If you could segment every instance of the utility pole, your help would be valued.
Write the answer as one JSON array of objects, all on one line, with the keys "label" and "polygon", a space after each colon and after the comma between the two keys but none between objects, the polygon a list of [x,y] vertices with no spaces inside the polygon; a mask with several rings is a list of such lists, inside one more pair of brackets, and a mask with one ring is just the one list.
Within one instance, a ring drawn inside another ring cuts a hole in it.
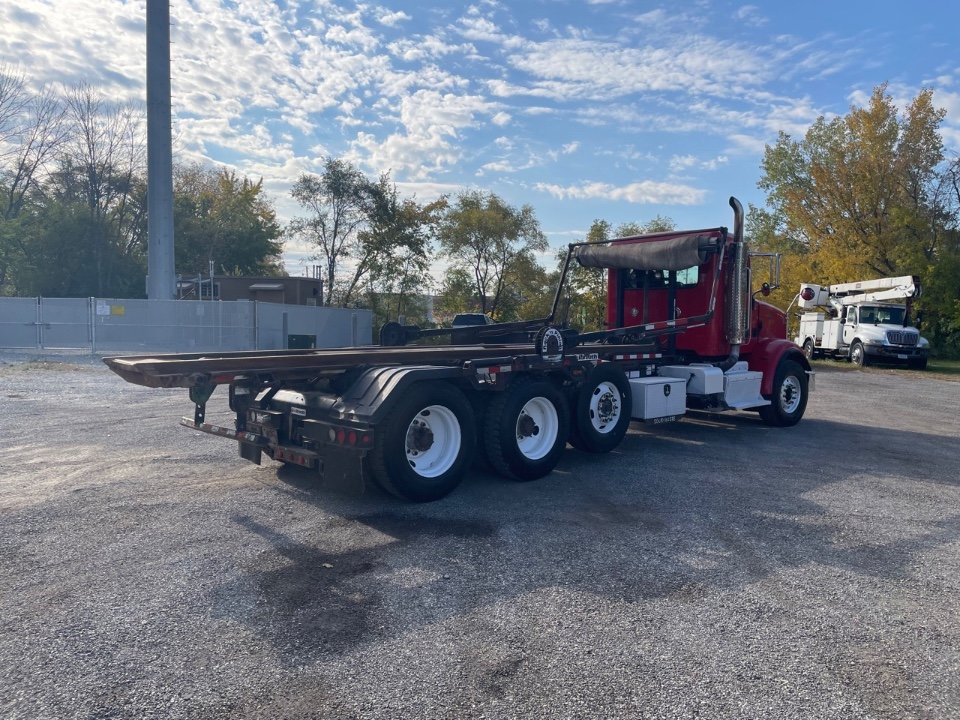
[{"label": "utility pole", "polygon": [[147,187],[148,219],[148,260],[147,295],[149,299],[175,299],[173,216],[172,141],[170,62],[170,23],[169,0],[147,0],[146,16],[147,54],[147,89],[148,180]]}]

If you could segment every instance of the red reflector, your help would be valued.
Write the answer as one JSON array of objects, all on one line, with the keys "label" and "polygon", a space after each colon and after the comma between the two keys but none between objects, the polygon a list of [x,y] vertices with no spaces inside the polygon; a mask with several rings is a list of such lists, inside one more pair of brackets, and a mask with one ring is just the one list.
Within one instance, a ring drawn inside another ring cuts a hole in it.
[{"label": "red reflector", "polygon": [[343,429],[338,429],[336,432],[336,442],[339,444],[343,444],[345,440],[346,434]]},{"label": "red reflector", "polygon": [[361,443],[364,445],[369,445],[371,442],[371,437],[369,434],[365,434],[361,436]]},{"label": "red reflector", "polygon": [[347,436],[347,440],[348,444],[352,446],[357,444],[357,436],[356,432],[351,430]]}]

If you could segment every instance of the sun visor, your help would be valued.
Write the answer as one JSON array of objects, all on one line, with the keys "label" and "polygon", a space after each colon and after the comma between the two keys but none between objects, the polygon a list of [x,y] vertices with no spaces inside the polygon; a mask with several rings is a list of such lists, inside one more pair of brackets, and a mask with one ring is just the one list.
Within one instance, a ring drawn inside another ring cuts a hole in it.
[{"label": "sun visor", "polygon": [[700,265],[706,260],[707,254],[718,247],[718,238],[697,234],[644,242],[630,243],[593,244],[580,245],[574,248],[574,256],[582,267],[649,270],[681,270]]}]

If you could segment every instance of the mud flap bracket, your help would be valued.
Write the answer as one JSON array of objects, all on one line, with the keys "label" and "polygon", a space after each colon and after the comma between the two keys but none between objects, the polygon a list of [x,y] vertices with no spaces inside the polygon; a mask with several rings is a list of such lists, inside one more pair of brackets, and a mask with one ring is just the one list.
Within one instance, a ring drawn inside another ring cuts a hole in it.
[{"label": "mud flap bracket", "polygon": [[205,419],[205,406],[212,394],[216,386],[210,382],[189,387],[189,396],[191,400],[195,404],[194,421],[197,425],[204,423]]}]

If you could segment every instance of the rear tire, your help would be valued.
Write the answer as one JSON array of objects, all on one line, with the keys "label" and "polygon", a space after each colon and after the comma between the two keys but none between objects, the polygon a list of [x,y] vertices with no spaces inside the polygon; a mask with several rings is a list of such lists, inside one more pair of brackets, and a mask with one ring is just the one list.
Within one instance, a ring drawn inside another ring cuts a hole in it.
[{"label": "rear tire", "polygon": [[556,386],[546,380],[520,379],[491,401],[486,414],[484,440],[487,459],[497,472],[507,478],[519,481],[535,480],[549,474],[557,464],[564,450],[569,431],[569,412],[566,400]]},{"label": "rear tire", "polygon": [[378,484],[390,493],[414,502],[429,502],[446,496],[460,483],[474,453],[476,432],[471,407],[461,391],[443,382],[431,384],[419,382],[407,390],[390,413],[377,434],[371,456],[371,472]]},{"label": "rear tire", "polygon": [[808,378],[806,372],[800,364],[793,360],[783,359],[779,364],[775,375],[772,395],[770,399],[772,405],[760,407],[759,412],[761,419],[768,425],[781,427],[792,426],[798,423],[805,411],[808,397]]},{"label": "rear tire", "polygon": [[609,364],[600,364],[592,369],[574,398],[573,407],[572,429],[569,440],[570,444],[581,451],[593,453],[607,453],[618,446],[628,430],[632,412],[632,392],[626,375],[619,367]]}]

